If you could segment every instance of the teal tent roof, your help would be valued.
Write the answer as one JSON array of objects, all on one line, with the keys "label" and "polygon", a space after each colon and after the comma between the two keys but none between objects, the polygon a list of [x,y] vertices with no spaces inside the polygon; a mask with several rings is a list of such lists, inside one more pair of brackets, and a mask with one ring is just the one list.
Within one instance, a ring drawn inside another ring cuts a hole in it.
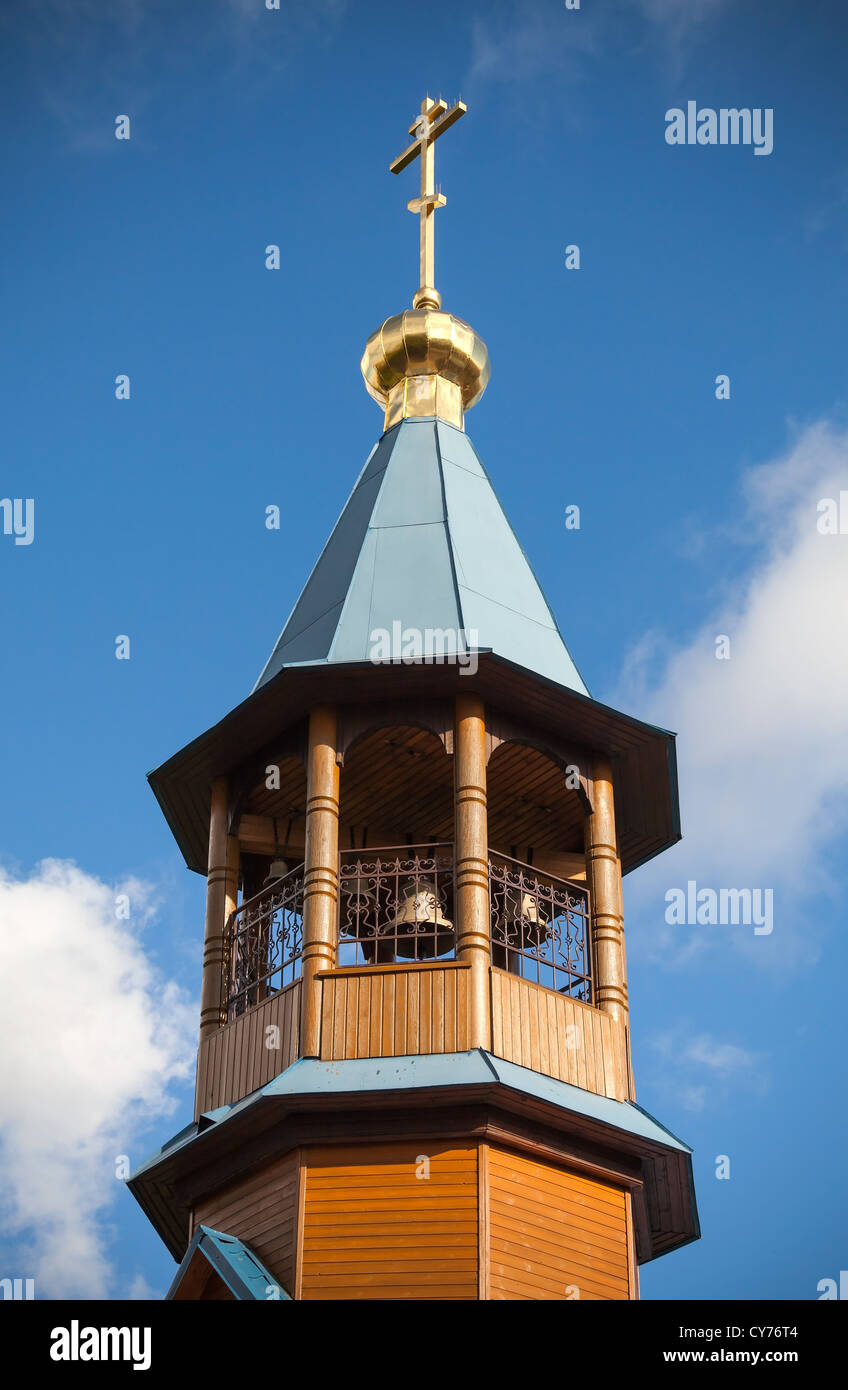
[{"label": "teal tent roof", "polygon": [[290,1301],[290,1296],[273,1277],[251,1249],[238,1238],[199,1224],[166,1296],[166,1301],[174,1298],[186,1274],[196,1259],[202,1257],[220,1277],[237,1300]]},{"label": "teal tent roof", "polygon": [[[321,663],[340,664],[373,660],[377,633],[421,632],[424,656],[472,648],[490,652],[583,695],[588,694],[537,580],[467,434],[440,420],[406,420],[387,432],[376,445],[255,687],[265,685],[283,668]],[[464,636],[436,638],[431,650],[427,631]],[[393,641],[391,656],[402,657],[397,641]]]}]

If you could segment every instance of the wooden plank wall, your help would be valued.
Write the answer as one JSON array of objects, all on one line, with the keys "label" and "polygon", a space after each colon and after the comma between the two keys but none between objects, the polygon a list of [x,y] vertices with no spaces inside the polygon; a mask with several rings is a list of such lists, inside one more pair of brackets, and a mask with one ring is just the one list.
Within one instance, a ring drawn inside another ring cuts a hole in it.
[{"label": "wooden plank wall", "polygon": [[[296,1060],[299,1053],[300,985],[299,979],[201,1041],[198,1056],[195,1119],[201,1114],[225,1104],[231,1104],[272,1080]],[[267,1042],[275,1040],[265,1031],[272,1026],[279,1028],[279,1048],[269,1047]]]},{"label": "wooden plank wall", "polygon": [[198,1203],[194,1210],[193,1229],[202,1224],[244,1240],[286,1292],[294,1298],[300,1153],[295,1150],[250,1175],[231,1184]]},{"label": "wooden plank wall", "polygon": [[303,1246],[300,1296],[305,1300],[475,1300],[478,1292],[477,1147],[434,1147],[426,1156],[430,1168],[422,1166],[422,1144],[391,1143],[351,1148],[332,1146],[304,1150],[306,1169]]},{"label": "wooden plank wall", "polygon": [[493,1054],[504,1059],[575,1085],[594,1093],[620,1100],[628,1099],[627,1074],[623,1031],[620,1025],[599,1010],[493,967],[491,977]]},{"label": "wooden plank wall", "polygon": [[631,1295],[631,1247],[628,1230],[626,1194],[620,1189],[490,1145],[487,1158],[489,1203],[489,1298],[493,1300],[628,1300]]},{"label": "wooden plank wall", "polygon": [[321,1060],[459,1052],[468,1050],[468,964],[459,962],[407,966],[357,967],[326,972],[323,977]]}]

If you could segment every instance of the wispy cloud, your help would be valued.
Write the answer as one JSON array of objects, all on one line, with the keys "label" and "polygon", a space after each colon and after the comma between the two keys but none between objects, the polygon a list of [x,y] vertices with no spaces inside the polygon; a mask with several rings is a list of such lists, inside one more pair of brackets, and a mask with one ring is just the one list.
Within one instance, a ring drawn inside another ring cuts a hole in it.
[{"label": "wispy cloud", "polygon": [[485,18],[475,17],[472,27],[471,65],[463,89],[470,91],[481,82],[518,83],[551,73],[574,77],[582,73],[584,55],[595,53],[597,47],[595,18],[581,11],[570,11],[534,0],[522,0],[517,4],[490,11]]},{"label": "wispy cloud", "polygon": [[712,23],[729,10],[730,0],[625,0],[626,4],[635,11],[647,24],[648,37],[661,43],[667,57],[679,75],[691,50],[700,39],[709,33]]},{"label": "wispy cloud", "polygon": [[765,1055],[730,1042],[720,1040],[707,1033],[690,1035],[682,1028],[655,1035],[649,1042],[649,1051],[655,1062],[647,1073],[653,1090],[670,1097],[690,1111],[702,1111],[713,1101],[722,1101],[732,1089],[736,1092],[742,1089],[763,1095],[769,1084]]},{"label": "wispy cloud", "polygon": [[[646,867],[628,886],[629,915],[639,914],[650,927],[635,933],[635,946],[668,964],[687,965],[704,952],[734,943],[763,965],[786,968],[801,961],[813,963],[818,950],[811,894],[832,892],[837,873],[828,851],[848,826],[848,640],[848,536],[820,534],[818,502],[848,489],[848,434],[825,422],[801,430],[783,456],[749,471],[741,484],[749,549],[740,579],[726,586],[726,596],[684,645],[675,647],[660,634],[648,633],[632,651],[613,701],[677,732],[684,841]],[[756,887],[774,890],[774,930],[771,937],[733,926],[666,926],[664,893],[692,879],[704,887]],[[730,660],[716,659],[716,637],[730,637]]]},{"label": "wispy cloud", "polygon": [[[132,1166],[145,1155],[132,1152],[138,1136],[153,1116],[168,1114],[174,1107],[170,1085],[191,1078],[197,1014],[176,985],[159,974],[145,952],[141,931],[153,908],[151,888],[136,881],[114,889],[69,863],[47,860],[27,879],[0,873],[0,976],[4,981],[2,1066],[0,1070],[0,1226],[4,1235],[4,1273],[36,1278],[36,1297],[122,1297],[109,1252],[109,1211],[115,1199],[130,1200],[116,1170],[118,1155],[127,1155]],[[121,918],[117,894],[128,896],[130,918]],[[142,1298],[144,1285],[136,1279],[129,1296]]]},{"label": "wispy cloud", "polygon": [[[311,0],[310,4],[281,0],[280,10],[267,10],[263,0],[210,0],[204,7],[178,7],[159,0],[44,0],[38,6],[0,8],[0,34],[7,50],[15,52],[45,109],[54,117],[70,148],[85,151],[121,149],[114,140],[113,116],[126,113],[135,121],[177,84],[198,83],[199,57],[212,58],[217,81],[233,80],[240,95],[250,101],[294,61],[307,43],[324,45],[336,40],[351,0]],[[136,143],[144,143],[143,125],[139,120],[131,136]]]},{"label": "wispy cloud", "polygon": [[700,27],[728,8],[729,0],[632,0],[636,7],[648,21],[671,32],[674,36],[679,37]]},{"label": "wispy cloud", "polygon": [[848,206],[848,168],[843,168],[828,178],[824,197],[813,207],[808,210],[803,219],[804,234],[807,240],[813,240],[834,230],[839,234],[843,248],[848,242],[845,231],[846,213]]},{"label": "wispy cloud", "polygon": [[142,1275],[137,1275],[131,1282],[127,1295],[127,1299],[133,1301],[160,1301],[164,1296],[162,1292],[153,1289]]},{"label": "wispy cloud", "polygon": [[621,0],[600,9],[584,0],[579,9],[566,9],[564,3],[552,4],[547,0],[513,0],[488,7],[486,15],[473,20],[471,65],[463,87],[470,90],[482,83],[523,84],[552,73],[569,82],[588,76],[587,58],[599,59],[607,52],[634,42],[634,21],[637,31],[635,38],[641,47],[652,46],[679,69],[697,39],[709,31],[710,23],[728,9],[729,0]]}]

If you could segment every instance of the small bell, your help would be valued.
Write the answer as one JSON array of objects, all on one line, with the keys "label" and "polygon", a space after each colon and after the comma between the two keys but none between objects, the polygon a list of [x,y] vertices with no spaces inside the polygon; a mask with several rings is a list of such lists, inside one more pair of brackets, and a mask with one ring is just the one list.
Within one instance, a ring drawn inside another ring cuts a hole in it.
[{"label": "small bell", "polygon": [[443,915],[434,883],[426,878],[409,884],[404,891],[401,907],[390,924],[397,935],[397,955],[415,959],[423,958],[416,948],[416,937],[426,944],[427,954],[436,957],[443,955],[450,949],[454,941],[453,923]]},{"label": "small bell", "polygon": [[377,894],[373,886],[374,880],[362,875],[357,875],[347,879],[342,879],[340,886],[340,893],[343,900],[340,916],[339,928],[341,936],[361,940],[373,935]]},{"label": "small bell", "polygon": [[276,882],[285,877],[289,872],[289,867],[286,861],[280,858],[275,858],[272,862],[267,876],[263,882],[262,887],[263,891],[269,888]]},{"label": "small bell", "polygon": [[548,921],[536,895],[526,892],[519,894],[508,893],[503,914],[505,923],[514,928],[518,938],[509,943],[518,947],[537,947],[545,941],[548,935]]},{"label": "small bell", "polygon": [[348,879],[343,879],[340,886],[341,894],[352,901],[354,905],[358,906],[376,902],[378,896],[371,885],[372,880],[365,876],[355,876]]}]

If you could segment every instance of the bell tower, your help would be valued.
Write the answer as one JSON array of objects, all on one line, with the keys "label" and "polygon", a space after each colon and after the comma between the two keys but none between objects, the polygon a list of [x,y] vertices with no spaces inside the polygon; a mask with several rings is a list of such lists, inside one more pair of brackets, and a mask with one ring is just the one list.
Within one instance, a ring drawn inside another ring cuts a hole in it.
[{"label": "bell tower", "polygon": [[366,387],[384,413],[384,429],[249,698],[150,775],[151,784],[188,866],[208,879],[194,1120],[134,1173],[128,1184],[179,1265],[169,1296],[174,1299],[619,1300],[638,1298],[638,1265],[699,1237],[690,1150],[634,1102],[621,877],[680,838],[674,736],[592,700],[465,429],[465,415],[485,391],[490,371],[486,345],[466,322],[443,310],[434,275],[434,214],[446,202],[434,179],[435,143],[467,109],[426,98],[392,173],[420,160],[420,195],[408,204],[420,222],[419,286],[411,308],[385,321],[368,339],[361,364]]}]

